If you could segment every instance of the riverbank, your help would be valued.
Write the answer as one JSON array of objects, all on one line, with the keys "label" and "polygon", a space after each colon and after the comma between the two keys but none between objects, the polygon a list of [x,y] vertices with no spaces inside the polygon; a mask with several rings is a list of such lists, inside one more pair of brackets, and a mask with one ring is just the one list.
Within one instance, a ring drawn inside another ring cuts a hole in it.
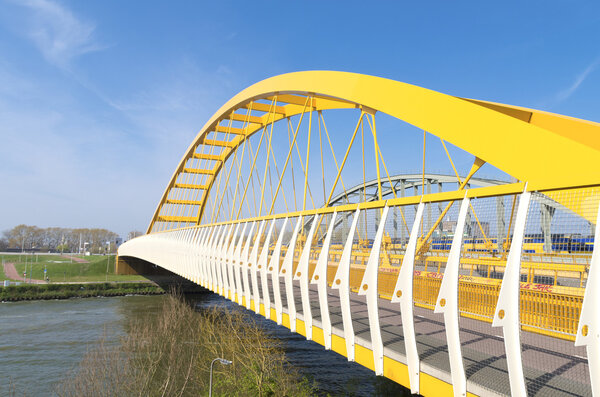
[{"label": "riverbank", "polygon": [[166,293],[163,289],[153,283],[147,282],[105,283],[80,283],[58,284],[40,284],[12,285],[5,287],[0,287],[0,301],[44,300],[53,299],[88,298],[89,297],[106,297],[130,295],[156,295]]}]

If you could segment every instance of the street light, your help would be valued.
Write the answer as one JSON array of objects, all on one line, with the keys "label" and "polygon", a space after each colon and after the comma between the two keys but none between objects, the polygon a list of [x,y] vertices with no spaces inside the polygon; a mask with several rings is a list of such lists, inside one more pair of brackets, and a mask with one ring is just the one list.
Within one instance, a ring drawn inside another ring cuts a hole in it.
[{"label": "street light", "polygon": [[106,242],[107,246],[106,251],[107,255],[107,259],[106,276],[106,283],[108,280],[108,275],[110,259],[110,241]]},{"label": "street light", "polygon": [[233,362],[222,358],[215,358],[211,363],[210,369],[209,388],[209,397],[212,397],[212,381],[213,367],[214,363],[218,361],[219,362],[224,365],[229,365]]}]

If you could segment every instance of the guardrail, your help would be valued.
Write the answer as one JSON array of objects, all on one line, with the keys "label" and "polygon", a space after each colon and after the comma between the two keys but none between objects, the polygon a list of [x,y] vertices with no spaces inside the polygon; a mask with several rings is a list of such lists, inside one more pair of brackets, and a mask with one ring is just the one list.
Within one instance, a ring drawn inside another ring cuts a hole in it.
[{"label": "guardrail", "polygon": [[[526,335],[526,343],[521,340],[521,332],[544,336],[550,344],[543,348],[578,360],[580,351],[575,346],[587,346],[587,358],[577,372],[595,395],[600,395],[600,379],[592,374],[600,373],[600,303],[600,251],[595,244],[593,254],[569,258],[568,254],[555,255],[523,252],[523,243],[530,228],[538,228],[536,194],[525,190],[521,195],[512,190],[520,183],[501,191],[485,188],[450,194],[438,194],[322,209],[207,225],[151,234],[137,238],[121,246],[118,255],[137,257],[159,265],[259,312],[294,331],[302,324],[302,332],[310,340],[317,331],[325,347],[333,345],[329,293],[338,289],[344,347],[337,345],[336,350],[358,361],[352,318],[353,296],[364,295],[371,338],[368,347],[370,358],[359,358],[377,373],[410,385],[412,392],[422,392],[423,377],[432,376],[452,386],[455,395],[465,395],[469,375],[466,370],[460,317],[491,325],[492,341],[502,340],[511,394],[526,394],[529,383],[538,381],[529,368],[532,359],[522,355],[522,347],[532,339]],[[589,228],[598,242],[600,230],[597,220],[600,195],[596,187],[580,195],[575,191],[544,192],[545,198],[553,197],[568,208],[564,213],[554,213],[554,220],[563,230]],[[417,348],[425,334],[416,330],[415,307],[438,313],[445,332],[449,371],[442,365],[436,370],[420,372],[428,358]],[[455,201],[456,211],[447,215],[452,219],[452,242],[450,250],[442,255],[421,240],[430,225],[422,225],[425,205]],[[464,250],[462,244],[466,236],[477,234],[476,228],[469,229],[470,205],[478,209],[478,221],[510,243],[501,258],[486,257]],[[379,307],[385,304],[381,300],[399,303],[404,351],[398,362],[385,355]],[[411,229],[409,239],[392,253],[382,248],[383,235],[395,232],[386,216],[391,211],[401,211]],[[502,195],[518,204],[501,211],[486,203]],[[351,224],[338,231],[332,229],[340,212],[353,212]],[[320,327],[315,327],[310,308],[315,299],[319,299]],[[484,213],[493,212],[498,219],[494,225]],[[538,371],[545,372],[543,359],[536,359]],[[551,277],[552,283],[534,282],[538,277]],[[371,247],[358,249],[357,237]],[[562,263],[544,262],[545,258],[560,258]],[[492,331],[497,327],[503,331],[500,340]],[[469,379],[469,390],[490,390],[480,389]],[[302,218],[314,220],[308,226]],[[296,297],[303,308],[296,308]],[[541,261],[531,260],[537,254]]]}]

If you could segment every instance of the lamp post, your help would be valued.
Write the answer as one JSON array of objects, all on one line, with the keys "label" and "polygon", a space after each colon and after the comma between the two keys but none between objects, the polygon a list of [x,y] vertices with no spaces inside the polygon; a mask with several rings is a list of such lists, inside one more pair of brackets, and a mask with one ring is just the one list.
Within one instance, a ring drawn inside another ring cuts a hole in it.
[{"label": "lamp post", "polygon": [[210,369],[209,388],[209,397],[212,397],[212,381],[213,367],[214,363],[218,361],[219,362],[224,365],[229,365],[233,362],[222,358],[216,358],[211,362]]},{"label": "lamp post", "polygon": [[106,283],[108,280],[109,265],[110,261],[110,242],[107,242],[107,249],[106,247],[107,259],[106,276]]}]

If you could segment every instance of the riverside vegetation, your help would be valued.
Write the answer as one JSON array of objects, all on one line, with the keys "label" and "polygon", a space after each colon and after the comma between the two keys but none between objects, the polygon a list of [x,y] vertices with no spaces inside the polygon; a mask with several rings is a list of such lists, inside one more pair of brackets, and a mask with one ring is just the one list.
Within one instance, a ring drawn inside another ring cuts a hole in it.
[{"label": "riverside vegetation", "polygon": [[27,300],[50,299],[60,299],[92,297],[103,296],[117,296],[131,294],[145,295],[154,294],[160,294],[164,293],[163,289],[151,283],[90,283],[86,284],[31,284],[13,285],[5,287],[0,287],[0,301],[16,301]]},{"label": "riverside vegetation", "polygon": [[136,320],[132,320],[125,335],[116,346],[109,343],[110,339],[106,336],[90,349],[78,367],[68,374],[55,390],[56,394],[62,397],[79,396],[208,396],[210,362],[218,356],[232,361],[233,365],[225,366],[215,364],[213,374],[213,395],[242,396],[307,396],[315,394],[315,388],[293,368],[288,364],[280,342],[269,336],[251,317],[239,310],[230,310],[216,307],[198,313],[177,294],[168,294],[165,298],[159,311],[147,314]]}]

